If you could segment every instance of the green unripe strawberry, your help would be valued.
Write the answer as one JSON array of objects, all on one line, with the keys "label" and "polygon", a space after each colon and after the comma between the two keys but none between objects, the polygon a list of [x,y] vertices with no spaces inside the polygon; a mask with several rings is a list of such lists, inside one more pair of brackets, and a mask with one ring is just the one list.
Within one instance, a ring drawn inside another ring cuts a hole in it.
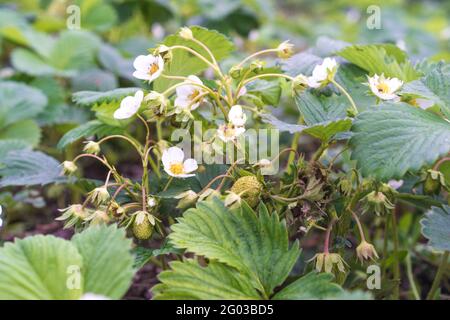
[{"label": "green unripe strawberry", "polygon": [[137,239],[144,240],[146,240],[150,238],[153,232],[153,225],[150,220],[149,218],[149,214],[148,213],[143,211],[139,211],[136,216],[133,222],[132,230],[134,235]]},{"label": "green unripe strawberry", "polygon": [[440,194],[439,193],[442,188],[440,187],[445,185],[445,180],[441,172],[433,170],[428,170],[427,173],[423,186],[424,193],[430,195]]},{"label": "green unripe strawberry", "polygon": [[253,208],[257,206],[259,202],[259,197],[261,193],[262,189],[262,185],[255,176],[245,176],[238,179],[233,185],[230,191],[238,195],[243,199]]}]

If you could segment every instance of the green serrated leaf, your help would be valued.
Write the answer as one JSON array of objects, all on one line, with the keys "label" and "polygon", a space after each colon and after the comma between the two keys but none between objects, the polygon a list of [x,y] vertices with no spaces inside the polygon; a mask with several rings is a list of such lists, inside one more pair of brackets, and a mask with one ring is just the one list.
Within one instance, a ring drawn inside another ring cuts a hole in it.
[{"label": "green serrated leaf", "polygon": [[330,141],[335,135],[339,133],[346,132],[351,128],[352,124],[352,120],[348,118],[349,119],[343,119],[335,121],[331,121],[323,123],[317,123],[316,125],[307,127],[303,132],[306,133],[323,141],[326,142]]},{"label": "green serrated leaf", "polygon": [[28,119],[34,117],[43,111],[48,101],[46,96],[41,91],[37,89],[19,82],[7,81],[2,81],[0,84],[0,128],[18,121]]},{"label": "green serrated leaf", "polygon": [[440,107],[443,114],[450,120],[450,66],[441,62],[432,65],[429,67],[425,76],[420,79],[405,84],[401,90],[401,94],[411,95],[415,96],[422,97],[436,104]]},{"label": "green serrated leaf", "polygon": [[101,103],[106,102],[117,101],[129,95],[134,95],[141,88],[133,87],[131,88],[120,88],[104,92],[92,91],[83,91],[77,92],[72,95],[72,99],[76,104],[84,106],[90,106]]},{"label": "green serrated leaf", "polygon": [[429,245],[436,250],[441,250],[450,251],[450,206],[444,205],[443,208],[433,207],[426,213],[425,218],[421,220],[422,229],[422,233],[429,241]]},{"label": "green serrated leaf", "polygon": [[22,120],[14,123],[1,129],[0,130],[0,139],[15,139],[23,141],[29,145],[34,147],[38,145],[40,141],[41,135],[41,131],[38,125],[34,120],[29,119],[27,120]]},{"label": "green serrated leaf", "polygon": [[178,218],[178,223],[172,226],[173,232],[168,236],[176,247],[183,248],[198,255],[203,255],[210,259],[214,259],[233,267],[246,274],[251,278],[256,288],[264,292],[266,296],[270,295],[275,287],[283,283],[296,261],[300,253],[297,241],[293,246],[289,247],[287,231],[284,222],[280,222],[277,214],[269,215],[264,209],[257,215],[245,202],[240,209],[235,212],[228,210],[219,199],[215,198],[211,201],[197,203],[197,207],[186,211],[182,218]]},{"label": "green serrated leaf", "polygon": [[207,267],[202,267],[195,260],[189,259],[182,262],[175,261],[170,264],[171,270],[164,271],[157,276],[162,283],[153,287],[154,300],[167,300],[171,299],[184,300],[244,300],[254,300],[261,299],[257,291],[253,287],[248,278],[239,273],[234,269],[226,265],[214,261],[209,263]]},{"label": "green serrated leaf", "polygon": [[323,95],[317,96],[307,91],[295,95],[295,101],[300,112],[304,119],[305,123],[309,126],[336,120],[345,119],[347,116],[347,110],[350,106],[348,101],[342,96],[333,95],[330,97]]},{"label": "green serrated leaf", "polygon": [[23,149],[30,149],[30,146],[26,142],[22,140],[10,139],[6,139],[4,140],[0,140],[0,164],[1,162],[3,157],[4,157],[11,151]]},{"label": "green serrated leaf", "polygon": [[94,293],[106,296],[113,299],[120,299],[125,294],[131,283],[132,278],[134,274],[133,263],[133,258],[131,254],[131,240],[126,238],[125,229],[118,229],[115,225],[107,226],[104,225],[91,227],[81,233],[75,235],[71,240],[78,250],[83,259],[83,284],[84,292]]},{"label": "green serrated leaf", "polygon": [[61,175],[61,168],[59,162],[53,158],[41,152],[24,149],[24,150],[11,151],[5,156],[1,160],[2,167],[0,169],[0,187],[11,186],[44,185],[55,182],[62,182],[67,179]]},{"label": "green serrated leaf", "polygon": [[311,272],[295,281],[278,292],[273,298],[275,300],[296,300],[323,299],[338,295],[343,292],[342,288],[338,285],[332,282],[333,278],[333,275],[328,273],[323,273],[319,274],[314,272]]},{"label": "green serrated leaf", "polygon": [[371,75],[376,74],[380,75],[383,74],[387,77],[395,77],[405,81],[411,81],[420,78],[420,73],[416,71],[407,59],[406,53],[393,44],[377,44],[375,45],[359,45],[349,46],[338,52],[337,54],[352,63],[369,72]]},{"label": "green serrated leaf", "polygon": [[81,270],[83,259],[73,244],[65,240],[51,236],[44,236],[40,235],[21,240],[17,240],[13,243],[8,243],[2,248],[0,248],[0,299],[52,300],[61,299],[77,299],[81,296],[82,288],[70,288],[68,285],[68,277],[71,275],[70,270],[75,273],[77,270]]},{"label": "green serrated leaf", "polygon": [[358,115],[353,124],[352,130],[353,134],[350,143],[353,149],[352,158],[356,160],[363,176],[372,176],[381,180],[400,178],[408,171],[417,171],[425,165],[433,163],[436,159],[450,151],[450,124],[433,113],[416,108],[404,103],[384,103]]},{"label": "green serrated leaf", "polygon": [[330,141],[335,135],[339,133],[346,132],[351,128],[352,123],[352,119],[343,119],[335,121],[329,121],[317,124],[310,126],[290,124],[282,121],[270,114],[262,114],[261,117],[263,121],[272,125],[282,132],[287,131],[292,134],[298,132],[303,132],[315,137],[325,142]]},{"label": "green serrated leaf", "polygon": [[124,133],[122,129],[117,127],[113,127],[105,124],[97,120],[92,120],[73,129],[69,131],[62,137],[58,143],[57,148],[60,149],[64,149],[65,147],[82,138],[86,138],[91,136],[95,136],[98,138],[102,138],[108,135],[112,135]]}]

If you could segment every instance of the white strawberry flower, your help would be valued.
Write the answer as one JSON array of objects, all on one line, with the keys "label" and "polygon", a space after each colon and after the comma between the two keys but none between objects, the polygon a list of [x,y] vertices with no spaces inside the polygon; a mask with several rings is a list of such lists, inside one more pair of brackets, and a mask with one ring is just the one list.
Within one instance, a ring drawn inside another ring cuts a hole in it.
[{"label": "white strawberry flower", "polygon": [[220,126],[217,130],[217,134],[220,139],[225,142],[228,142],[236,140],[238,136],[239,136],[245,132],[245,127],[241,126],[234,126],[234,125],[230,123],[228,124],[224,124]]},{"label": "white strawberry flower", "polygon": [[140,90],[136,92],[134,96],[128,96],[123,99],[120,104],[120,106],[114,113],[114,118],[117,119],[126,119],[131,117],[138,112],[139,109],[143,100],[144,94],[142,90]]},{"label": "white strawberry flower", "polygon": [[187,81],[184,82],[187,83],[176,88],[177,97],[175,100],[175,105],[178,113],[184,110],[187,111],[191,111],[195,110],[199,106],[202,101],[201,97],[206,91],[200,87],[204,83],[196,76],[190,75]]},{"label": "white strawberry flower", "polygon": [[398,95],[394,93],[403,85],[403,81],[402,81],[397,78],[385,78],[383,74],[379,77],[376,73],[373,77],[368,77],[369,86],[373,94],[379,98],[383,100],[390,100],[397,99]]},{"label": "white strawberry flower", "polygon": [[337,63],[335,59],[326,57],[321,64],[319,64],[314,67],[312,74],[308,79],[308,85],[313,88],[318,88],[322,86],[327,84],[329,80],[333,78],[335,73],[337,69]]},{"label": "white strawberry flower", "polygon": [[239,105],[235,105],[233,106],[232,106],[228,114],[228,116],[229,122],[235,126],[240,127],[244,126],[247,119],[246,115],[243,111],[242,107]]},{"label": "white strawberry flower", "polygon": [[147,55],[140,55],[134,60],[133,65],[136,70],[133,74],[134,77],[141,80],[146,80],[150,82],[154,80],[159,77],[163,70],[164,66],[164,62],[163,58],[159,55],[155,56],[151,54]]},{"label": "white strawberry flower", "polygon": [[172,147],[163,151],[162,158],[162,162],[166,173],[173,177],[184,178],[190,177],[196,175],[190,173],[198,169],[197,163],[195,159],[188,159],[184,160],[185,156],[183,150],[177,147]]}]

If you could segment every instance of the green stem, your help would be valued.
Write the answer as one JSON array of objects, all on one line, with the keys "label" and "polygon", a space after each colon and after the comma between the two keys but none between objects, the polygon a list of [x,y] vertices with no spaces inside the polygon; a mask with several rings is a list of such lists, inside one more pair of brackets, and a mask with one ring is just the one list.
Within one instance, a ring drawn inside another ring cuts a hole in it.
[{"label": "green stem", "polygon": [[346,96],[349,101],[351,105],[355,115],[358,114],[358,110],[356,106],[354,101],[347,91],[337,82],[334,79],[330,81]]},{"label": "green stem", "polygon": [[397,224],[396,210],[392,210],[392,232],[394,248],[394,259],[393,270],[395,285],[393,293],[393,297],[398,300],[400,295],[400,272],[399,251],[399,242]]},{"label": "green stem", "polygon": [[267,49],[254,53],[251,55],[247,57],[243,60],[237,65],[235,66],[238,68],[245,64],[248,61],[257,56],[268,53],[276,52],[279,50],[275,49]]},{"label": "green stem", "polygon": [[189,52],[204,62],[211,67],[222,77],[222,75],[221,71],[217,66],[212,63],[199,53],[196,51],[188,47],[180,45],[176,45],[169,48],[170,49],[181,49],[185,50]]},{"label": "green stem", "polygon": [[242,86],[254,80],[262,78],[272,77],[276,77],[288,79],[288,80],[293,81],[294,79],[294,78],[288,75],[284,74],[270,73],[266,73],[268,74],[262,74],[254,76],[243,81],[242,82]]},{"label": "green stem", "polygon": [[329,144],[324,142],[323,142],[319,148],[313,156],[312,159],[313,163],[314,162],[318,161],[324,152],[329,146]]},{"label": "green stem", "polygon": [[431,288],[427,296],[427,300],[433,300],[439,288],[440,283],[445,270],[446,269],[450,251],[445,251],[445,252],[442,257],[442,260],[440,264],[435,277]]},{"label": "green stem", "polygon": [[406,265],[408,280],[410,284],[411,289],[416,300],[420,300],[420,295],[417,288],[414,280],[414,276],[412,270],[412,265],[411,256],[409,252],[408,253],[405,261]]},{"label": "green stem", "polygon": [[[298,142],[301,134],[299,133],[301,132],[296,132],[293,137],[293,139],[290,148],[296,152],[297,152],[298,146]],[[288,174],[292,173],[291,172],[291,166],[293,162],[295,159],[296,153],[292,152],[294,153],[290,153],[287,164],[286,169]]]}]

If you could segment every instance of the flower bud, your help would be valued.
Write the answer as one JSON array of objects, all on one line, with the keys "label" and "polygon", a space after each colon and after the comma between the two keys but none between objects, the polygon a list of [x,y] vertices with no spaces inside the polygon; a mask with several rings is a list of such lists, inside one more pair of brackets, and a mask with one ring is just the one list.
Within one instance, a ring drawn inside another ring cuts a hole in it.
[{"label": "flower bud", "polygon": [[204,192],[200,194],[198,201],[202,201],[207,199],[211,197],[220,197],[220,192],[214,189],[210,188],[209,188],[204,191]]},{"label": "flower bud", "polygon": [[227,207],[239,207],[241,203],[241,197],[237,194],[231,191],[227,191],[227,196],[225,197],[224,204]]},{"label": "flower bud", "polygon": [[373,191],[363,198],[365,202],[364,208],[364,212],[373,211],[378,215],[381,215],[387,213],[391,210],[394,209],[394,205],[388,198],[385,194],[379,191]]},{"label": "flower bud", "polygon": [[262,189],[262,185],[255,176],[251,175],[252,176],[245,176],[240,178],[235,182],[230,190],[233,193],[237,194],[249,204],[249,206],[253,208],[257,206],[259,202],[259,197],[261,193]]},{"label": "flower bud", "polygon": [[100,187],[98,187],[91,191],[90,195],[92,203],[97,204],[95,205],[100,205],[107,201],[110,197],[110,195],[106,187],[104,186]]},{"label": "flower bud", "polygon": [[241,77],[243,69],[242,67],[238,66],[233,66],[230,70],[229,72],[230,76],[234,79]]},{"label": "flower bud", "polygon": [[154,113],[156,114],[160,114],[164,112],[167,108],[170,103],[168,99],[162,94],[158,92],[154,91],[152,91],[146,95],[144,99],[144,101],[148,104],[146,105],[152,109],[153,109]]},{"label": "flower bud", "polygon": [[151,53],[155,56],[159,56],[158,55],[162,57],[165,63],[168,63],[172,61],[173,56],[172,52],[169,47],[168,47],[164,45],[160,45]]},{"label": "flower bud", "polygon": [[86,144],[85,145],[83,149],[86,153],[92,154],[96,154],[95,155],[99,153],[101,149],[100,148],[100,144],[94,141],[88,141],[84,143]]},{"label": "flower bud", "polygon": [[62,174],[66,175],[70,175],[76,172],[78,168],[77,167],[75,163],[71,161],[65,161],[62,163],[63,171],[62,169]]},{"label": "flower bud", "polygon": [[332,272],[335,266],[338,272],[345,272],[345,267],[346,263],[340,255],[336,253],[319,253],[321,254],[316,254],[313,258],[308,261],[311,261],[316,260],[315,268],[317,272],[321,272],[323,271],[327,273],[332,273]]},{"label": "flower bud", "polygon": [[192,40],[194,37],[192,32],[190,28],[186,27],[182,27],[180,30],[179,34],[180,36],[181,37],[186,40]]},{"label": "flower bud", "polygon": [[188,208],[194,206],[198,199],[199,198],[196,192],[192,191],[193,190],[189,190],[184,192],[174,197],[176,198],[174,199],[180,199],[176,208],[181,209],[183,210]]},{"label": "flower bud", "polygon": [[75,204],[63,209],[59,209],[57,210],[63,214],[61,216],[56,218],[56,220],[61,221],[65,221],[64,226],[65,229],[73,226],[84,221],[90,215],[89,210],[84,208],[81,204]]},{"label": "flower bud", "polygon": [[379,257],[373,245],[363,240],[358,246],[356,249],[358,259],[362,262],[361,263],[365,260],[370,260],[368,259],[374,260],[379,258]]},{"label": "flower bud", "polygon": [[93,225],[105,224],[110,222],[111,220],[111,219],[106,211],[102,210],[95,210],[87,220],[88,221],[90,221],[90,224]]},{"label": "flower bud", "polygon": [[157,206],[158,204],[158,202],[156,198],[151,196],[148,196],[147,200],[147,204],[149,208],[153,208]]},{"label": "flower bud", "polygon": [[288,42],[290,41],[288,40],[283,42],[277,47],[277,54],[279,58],[286,59],[292,56],[293,52],[293,49],[294,45]]},{"label": "flower bud", "polygon": [[252,72],[259,73],[263,70],[265,66],[265,62],[260,60],[254,60],[250,65],[249,67],[251,71]]},{"label": "flower bud", "polygon": [[292,91],[295,92],[302,92],[306,89],[308,88],[308,80],[306,76],[302,74],[300,74],[296,76],[292,82]]}]

